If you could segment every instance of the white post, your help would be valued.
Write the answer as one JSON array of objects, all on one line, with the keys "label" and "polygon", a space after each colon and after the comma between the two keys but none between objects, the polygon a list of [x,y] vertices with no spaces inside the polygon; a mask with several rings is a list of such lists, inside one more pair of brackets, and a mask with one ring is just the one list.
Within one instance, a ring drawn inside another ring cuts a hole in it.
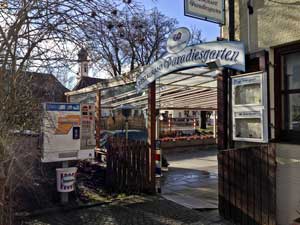
[{"label": "white post", "polygon": [[197,111],[199,112],[199,130],[201,130],[201,111]]},{"label": "white post", "polygon": [[[68,192],[61,192],[61,203],[63,204],[67,204],[69,200],[69,196]],[[68,168],[68,161],[64,161],[63,163],[62,161],[62,167],[64,168]]]},{"label": "white post", "polygon": [[216,125],[217,122],[216,117],[216,113],[217,115],[216,111],[213,111],[213,118],[214,122],[213,123],[213,137],[216,138],[216,132],[217,134]]},{"label": "white post", "polygon": [[159,121],[160,123],[159,119],[159,115],[160,115],[159,113],[156,117],[156,133],[155,137],[157,141],[159,138],[159,131],[160,133],[159,128]]}]

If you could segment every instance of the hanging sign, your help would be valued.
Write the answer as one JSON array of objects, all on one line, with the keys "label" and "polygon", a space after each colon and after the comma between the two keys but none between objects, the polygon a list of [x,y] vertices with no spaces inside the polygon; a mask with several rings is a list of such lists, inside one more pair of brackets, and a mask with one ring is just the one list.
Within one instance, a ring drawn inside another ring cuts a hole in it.
[{"label": "hanging sign", "polygon": [[164,75],[177,71],[194,67],[207,66],[207,63],[210,62],[218,61],[221,67],[225,67],[240,71],[245,71],[245,52],[243,43],[239,42],[231,41],[220,41],[216,42],[212,42],[189,46],[179,52],[172,54],[173,53],[168,53],[158,60],[149,66],[137,77],[136,86],[137,92],[139,92],[145,88],[152,82]]},{"label": "hanging sign", "polygon": [[167,41],[167,51],[170,53],[175,53],[179,52],[184,49],[187,45],[189,41],[191,36],[190,32],[187,28],[183,27],[175,30],[169,37]]},{"label": "hanging sign", "polygon": [[208,21],[220,24],[224,24],[225,21],[224,16],[224,10],[225,12],[224,5],[224,0],[185,0],[184,3],[184,13],[187,17],[188,16]]}]

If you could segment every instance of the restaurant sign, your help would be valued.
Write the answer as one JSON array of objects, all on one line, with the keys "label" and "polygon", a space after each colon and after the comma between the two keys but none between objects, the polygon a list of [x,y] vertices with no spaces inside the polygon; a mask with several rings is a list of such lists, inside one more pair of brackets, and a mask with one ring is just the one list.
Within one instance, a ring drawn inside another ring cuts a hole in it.
[{"label": "restaurant sign", "polygon": [[142,91],[145,88],[151,83],[160,77],[167,74],[181,70],[196,67],[207,66],[208,62],[218,61],[221,67],[225,67],[233,69],[239,71],[245,71],[245,52],[243,43],[234,41],[220,41],[216,42],[212,42],[189,46],[179,52],[175,53],[168,53],[158,60],[146,68],[144,70],[137,78],[136,87],[138,93]]},{"label": "restaurant sign", "polygon": [[185,0],[184,3],[184,12],[186,16],[188,16],[204,20],[209,21],[220,24],[224,24],[225,21],[224,16],[224,10],[225,12],[224,5],[224,0]]},{"label": "restaurant sign", "polygon": [[191,35],[189,29],[183,27],[175,30],[169,37],[167,41],[167,51],[170,53],[175,53],[179,52],[184,49],[185,49],[190,39]]}]

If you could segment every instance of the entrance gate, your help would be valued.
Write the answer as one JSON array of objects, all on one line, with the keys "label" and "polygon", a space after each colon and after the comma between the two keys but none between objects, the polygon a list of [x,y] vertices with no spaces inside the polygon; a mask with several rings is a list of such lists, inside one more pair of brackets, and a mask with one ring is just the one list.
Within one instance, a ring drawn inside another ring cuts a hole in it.
[{"label": "entrance gate", "polygon": [[107,189],[113,192],[126,193],[132,194],[133,193],[155,193],[155,180],[150,178],[154,172],[151,168],[149,157],[150,155],[150,149],[146,143],[142,141],[126,141],[125,138],[113,138],[110,142],[109,148],[107,152],[107,159],[106,182]]}]

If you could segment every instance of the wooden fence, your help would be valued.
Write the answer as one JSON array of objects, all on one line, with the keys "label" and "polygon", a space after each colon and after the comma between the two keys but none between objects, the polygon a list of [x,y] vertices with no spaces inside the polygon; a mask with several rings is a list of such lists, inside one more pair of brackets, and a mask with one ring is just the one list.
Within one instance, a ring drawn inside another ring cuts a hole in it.
[{"label": "wooden fence", "polygon": [[151,157],[149,148],[147,143],[139,141],[129,141],[126,145],[125,139],[115,138],[111,139],[107,153],[107,162],[106,183],[107,187],[111,192],[132,193],[155,193],[155,180],[151,180],[151,174],[155,171],[151,169],[149,157]]},{"label": "wooden fence", "polygon": [[236,224],[247,225],[253,224],[266,225],[276,225],[276,160],[275,145],[262,145],[260,146],[229,150],[220,151],[218,155],[219,171],[219,209],[221,216],[232,221]]}]

